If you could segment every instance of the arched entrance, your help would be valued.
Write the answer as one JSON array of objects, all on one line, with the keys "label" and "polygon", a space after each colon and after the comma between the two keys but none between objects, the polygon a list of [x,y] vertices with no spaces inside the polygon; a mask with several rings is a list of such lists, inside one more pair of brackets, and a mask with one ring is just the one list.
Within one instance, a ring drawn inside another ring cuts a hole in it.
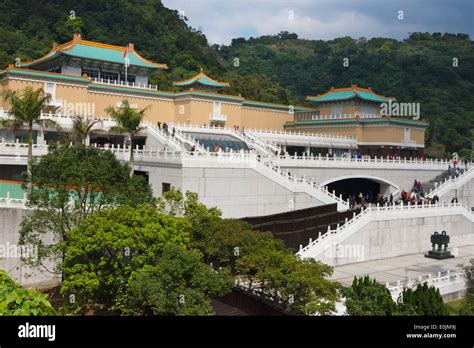
[{"label": "arched entrance", "polygon": [[361,192],[364,196],[368,194],[370,198],[368,202],[375,202],[375,199],[379,193],[386,198],[391,194],[396,195],[399,191],[398,185],[384,179],[378,177],[367,175],[349,175],[330,179],[320,184],[327,187],[330,192],[336,191],[335,192],[337,196],[342,195],[343,199],[347,200],[350,195],[354,195],[356,198]]}]

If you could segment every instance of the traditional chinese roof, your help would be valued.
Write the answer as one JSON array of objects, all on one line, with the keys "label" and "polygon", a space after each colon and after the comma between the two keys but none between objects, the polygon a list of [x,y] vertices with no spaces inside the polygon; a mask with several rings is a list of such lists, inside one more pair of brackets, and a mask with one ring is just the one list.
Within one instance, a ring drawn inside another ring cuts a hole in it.
[{"label": "traditional chinese roof", "polygon": [[166,64],[155,63],[140,56],[134,49],[134,45],[130,44],[126,47],[117,46],[82,40],[80,34],[75,34],[73,40],[60,45],[54,45],[51,51],[42,57],[36,60],[30,62],[22,63],[22,67],[32,67],[55,58],[62,56],[106,62],[111,63],[124,64],[124,53],[127,49],[127,57],[129,60],[131,66],[135,66],[140,68],[157,69],[165,69],[167,68]]},{"label": "traditional chinese roof", "polygon": [[191,86],[197,83],[208,87],[215,87],[220,88],[229,86],[230,84],[226,82],[220,82],[215,80],[211,78],[205,74],[204,73],[202,68],[200,68],[200,73],[188,79],[181,81],[172,83],[175,85],[181,87]]},{"label": "traditional chinese roof", "polygon": [[334,101],[345,100],[357,97],[364,100],[368,101],[379,102],[387,102],[396,98],[390,97],[386,97],[373,92],[371,88],[363,88],[353,85],[352,87],[344,88],[332,88],[329,92],[316,96],[309,96],[305,99],[312,101],[319,102],[329,102]]}]

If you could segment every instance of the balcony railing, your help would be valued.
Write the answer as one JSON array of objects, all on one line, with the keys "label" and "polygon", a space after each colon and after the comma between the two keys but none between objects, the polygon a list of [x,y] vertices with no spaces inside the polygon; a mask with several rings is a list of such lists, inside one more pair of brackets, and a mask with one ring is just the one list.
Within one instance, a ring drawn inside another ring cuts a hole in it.
[{"label": "balcony railing", "polygon": [[104,84],[123,87],[139,88],[144,89],[154,90],[158,90],[158,89],[157,85],[142,84],[133,82],[115,80],[99,78],[93,78],[93,82],[96,83]]},{"label": "balcony railing", "polygon": [[59,108],[63,106],[63,102],[64,101],[55,99],[51,99],[45,103],[47,104],[45,105],[54,107],[56,108]]},{"label": "balcony railing", "polygon": [[364,113],[350,113],[348,114],[337,114],[319,115],[303,116],[297,117],[297,121],[319,120],[333,119],[350,118],[357,118],[355,117],[364,118],[377,118],[382,117],[382,116],[378,114]]},{"label": "balcony railing", "polygon": [[227,120],[227,115],[211,113],[210,114],[209,120],[212,121],[217,121],[226,122]]}]

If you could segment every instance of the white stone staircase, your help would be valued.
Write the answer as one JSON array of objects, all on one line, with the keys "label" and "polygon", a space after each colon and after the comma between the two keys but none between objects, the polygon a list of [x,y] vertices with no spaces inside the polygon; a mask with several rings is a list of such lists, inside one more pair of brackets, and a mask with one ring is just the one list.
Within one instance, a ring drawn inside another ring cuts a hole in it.
[{"label": "white stone staircase", "polygon": [[167,146],[173,149],[178,151],[182,151],[185,150],[184,144],[171,136],[170,134],[166,134],[163,130],[159,129],[151,123],[149,122],[144,122],[144,126],[146,127],[148,135],[152,137],[161,144],[165,146]]},{"label": "white stone staircase", "polygon": [[421,217],[424,218],[432,216],[442,216],[458,214],[463,214],[469,221],[474,222],[474,214],[468,207],[464,206],[460,203],[441,203],[432,205],[405,205],[381,207],[370,207],[360,212],[341,226],[336,227],[333,231],[328,226],[328,230],[324,235],[319,234],[318,238],[304,247],[301,246],[297,254],[303,258],[318,258],[333,245],[337,245],[343,242],[356,233],[369,223],[373,221],[385,221],[395,219],[405,219]]},{"label": "white stone staircase", "polygon": [[468,182],[474,178],[474,165],[472,167],[456,178],[449,177],[449,179],[446,178],[445,181],[438,185],[435,189],[431,191],[428,195],[431,198],[435,196],[442,197],[451,190],[458,189]]}]

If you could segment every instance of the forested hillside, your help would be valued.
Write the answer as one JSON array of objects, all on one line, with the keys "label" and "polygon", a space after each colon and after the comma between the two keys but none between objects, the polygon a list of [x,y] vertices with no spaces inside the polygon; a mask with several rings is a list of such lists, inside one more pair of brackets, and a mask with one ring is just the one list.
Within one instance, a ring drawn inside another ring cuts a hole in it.
[{"label": "forested hillside", "polygon": [[[314,95],[326,92],[331,86],[343,87],[355,84],[364,87],[372,87],[375,91],[388,96],[395,96],[399,102],[420,102],[421,116],[433,123],[427,134],[428,143],[443,151],[458,151],[465,156],[469,156],[469,150],[474,142],[474,44],[467,35],[413,33],[404,41],[382,38],[367,39],[363,38],[356,39],[345,37],[329,41],[297,39],[296,34],[281,33],[277,35],[248,39],[234,39],[231,46],[220,48],[220,54],[225,59],[227,70],[232,70],[234,58],[238,57],[240,66],[238,72],[242,75],[264,74],[287,88],[295,102],[302,102],[307,95]],[[349,67],[343,65],[344,58],[348,58]],[[453,58],[457,59],[458,67],[453,65]]]},{"label": "forested hillside", "polygon": [[[145,57],[154,61],[168,64],[170,70],[153,75],[151,82],[158,84],[161,89],[172,90],[171,81],[192,76],[202,65],[211,76],[233,83],[226,93],[240,93],[247,98],[273,102],[308,104],[304,97],[325,92],[332,86],[342,87],[354,84],[364,87],[371,87],[378,93],[395,97],[402,102],[420,102],[422,117],[433,123],[427,134],[428,144],[438,153],[458,151],[462,156],[469,156],[474,140],[474,42],[465,34],[413,33],[404,41],[382,38],[367,39],[346,37],[328,41],[299,39],[296,34],[284,32],[275,35],[249,39],[237,38],[228,46],[209,45],[205,36],[187,25],[185,19],[180,18],[177,11],[165,8],[159,0],[87,0],[75,1],[1,0],[0,5],[0,67],[4,68],[18,57],[23,61],[39,57],[50,50],[53,41],[60,43],[70,40],[75,32],[81,33],[85,39],[124,46],[129,42],[135,43],[135,48]],[[349,67],[343,66],[343,58],[348,58]],[[453,58],[457,58],[458,66],[453,66]]]}]

